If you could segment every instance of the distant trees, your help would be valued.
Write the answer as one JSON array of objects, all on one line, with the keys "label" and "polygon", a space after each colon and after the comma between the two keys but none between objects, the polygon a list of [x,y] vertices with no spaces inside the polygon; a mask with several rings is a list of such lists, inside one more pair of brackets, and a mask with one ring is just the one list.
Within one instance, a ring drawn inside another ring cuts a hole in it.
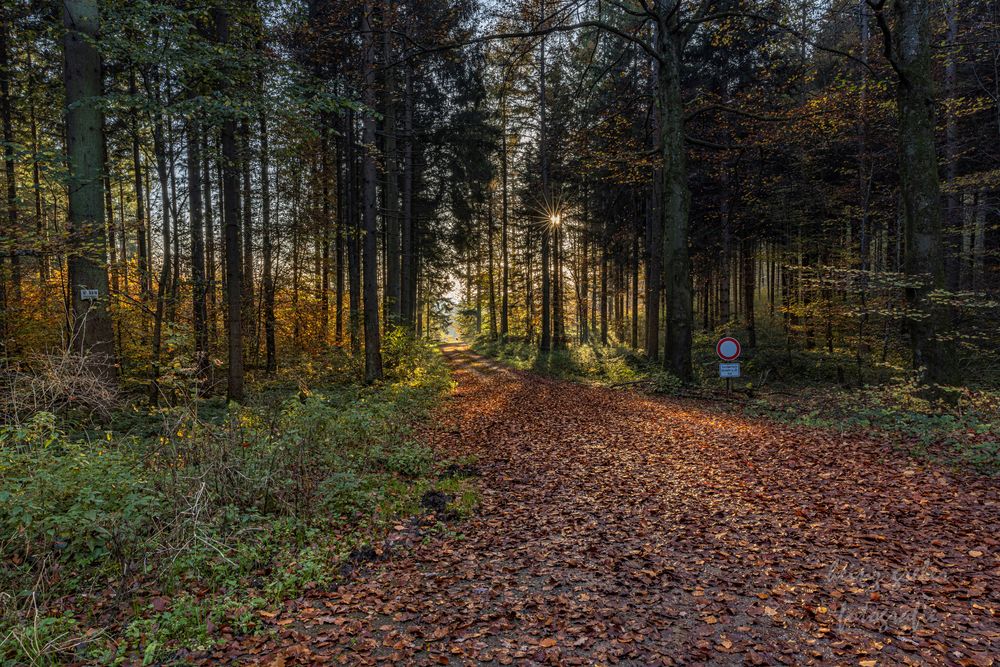
[{"label": "distant trees", "polygon": [[[861,382],[902,363],[925,369],[923,380],[946,384],[960,359],[982,350],[997,321],[997,81],[987,62],[999,50],[996,25],[982,0],[937,8],[919,0],[832,7],[751,2],[741,5],[523,0],[507,7],[457,0],[444,2],[312,0],[303,7],[231,3],[126,2],[101,5],[101,30],[83,39],[94,4],[70,2],[66,32],[31,2],[6,7],[0,41],[0,104],[4,157],[0,255],[0,336],[9,359],[72,341],[117,363],[128,381],[146,383],[154,400],[171,399],[185,382],[241,400],[247,379],[338,349],[365,358],[365,378],[375,383],[393,364],[381,351],[386,335],[430,336],[448,326],[451,298],[467,331],[507,341],[522,339],[550,352],[574,340],[634,347],[684,381],[698,376],[698,346],[719,333],[739,333],[747,347],[797,368],[833,368],[831,379]],[[66,61],[50,37],[56,27],[75,57]]]},{"label": "distant trees", "polygon": [[[681,6],[668,0],[644,3],[567,3],[524,0],[515,11],[497,11],[492,43],[499,71],[509,71],[513,80],[495,88],[495,105],[502,110],[533,105],[532,114],[501,114],[496,121],[519,148],[511,161],[507,149],[496,158],[500,167],[511,165],[520,199],[514,244],[524,248],[514,272],[525,275],[525,288],[511,307],[526,315],[517,331],[545,345],[546,320],[573,312],[579,340],[591,338],[639,347],[654,360],[663,350],[665,367],[684,380],[693,376],[692,343],[698,331],[739,333],[746,346],[781,347],[789,364],[796,349],[824,354],[842,382],[850,359],[857,361],[857,381],[864,382],[863,362],[884,363],[910,348],[909,361],[930,383],[951,381],[957,345],[971,351],[997,314],[986,293],[955,292],[976,270],[975,257],[992,257],[988,233],[979,235],[983,181],[997,188],[991,172],[1000,155],[973,142],[961,148],[963,132],[979,132],[994,106],[979,54],[962,45],[961,33],[992,45],[997,33],[974,7],[949,6],[942,15],[923,5],[924,45],[941,35],[950,46],[946,66],[935,62],[927,51],[905,66],[869,54],[879,46],[870,31],[884,18],[891,54],[897,51],[908,3],[854,6],[848,13],[801,5]],[[536,202],[549,190],[570,223],[559,231],[577,239],[569,249],[553,248],[553,271],[545,270],[546,240]],[[537,302],[550,274],[554,286],[564,279],[576,293],[575,307]],[[890,137],[898,127],[901,144],[924,154],[904,169],[892,168]],[[946,116],[947,137],[934,126],[935,82],[947,77],[950,100],[936,111]],[[898,121],[885,111],[895,102],[877,82],[886,76],[900,81]],[[547,58],[535,68],[521,65],[517,54],[544,47]],[[949,184],[936,191],[936,153],[947,158]],[[933,231],[944,197],[950,201],[949,229]],[[545,135],[564,124],[572,141],[555,146]],[[917,66],[918,85],[907,85],[896,70]],[[941,268],[954,265],[951,295]],[[552,72],[566,73],[568,86],[554,86]],[[533,104],[532,94],[545,83],[545,97]],[[959,188],[978,192],[962,200],[954,194]],[[572,163],[547,175],[546,164]]]},{"label": "distant trees", "polygon": [[[11,94],[64,79],[52,70],[64,60],[48,47],[43,27],[50,18],[33,6],[4,7],[0,75],[5,164],[0,277],[4,350],[9,354],[37,351],[60,344],[59,321],[67,322],[79,350],[124,360],[128,380],[147,383],[151,400],[172,400],[186,377],[207,393],[219,391],[212,368],[223,365],[227,397],[242,401],[248,373],[275,373],[304,354],[325,354],[335,345],[365,356],[368,382],[382,379],[381,339],[387,326],[412,336],[431,335],[448,320],[441,302],[449,288],[450,210],[466,206],[465,190],[449,192],[449,177],[480,144],[461,145],[485,127],[484,116],[472,114],[471,135],[452,130],[451,117],[463,111],[468,85],[481,78],[482,59],[463,61],[416,45],[457,41],[468,33],[472,2],[425,3],[399,0],[365,3],[316,0],[303,10],[242,3],[120,3],[107,6],[98,32],[95,2],[67,4],[65,100],[28,118],[16,105],[45,97]],[[37,286],[21,293],[22,258],[38,256]],[[34,163],[36,210],[25,208],[25,168]],[[64,148],[60,111],[68,108],[65,141],[69,170],[65,175],[57,157]],[[479,167],[465,181],[478,193],[483,177]],[[29,223],[38,234],[23,234]]]}]

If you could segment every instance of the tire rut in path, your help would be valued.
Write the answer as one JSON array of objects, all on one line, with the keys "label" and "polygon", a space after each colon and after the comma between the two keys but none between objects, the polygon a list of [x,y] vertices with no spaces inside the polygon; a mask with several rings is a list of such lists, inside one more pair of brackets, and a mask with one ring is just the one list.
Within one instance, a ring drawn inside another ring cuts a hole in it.
[{"label": "tire rut in path", "polygon": [[822,431],[787,428],[728,415],[714,407],[560,382],[505,368],[456,344],[442,349],[454,371],[458,388],[420,435],[444,455],[477,455],[482,502],[474,518],[449,528],[462,534],[435,534],[333,590],[291,601],[271,620],[277,636],[245,640],[216,651],[215,658],[286,664],[400,662],[410,664],[949,664],[988,665],[1000,651],[997,532],[1000,527],[1000,503],[995,483],[918,464],[891,452],[887,445]]}]

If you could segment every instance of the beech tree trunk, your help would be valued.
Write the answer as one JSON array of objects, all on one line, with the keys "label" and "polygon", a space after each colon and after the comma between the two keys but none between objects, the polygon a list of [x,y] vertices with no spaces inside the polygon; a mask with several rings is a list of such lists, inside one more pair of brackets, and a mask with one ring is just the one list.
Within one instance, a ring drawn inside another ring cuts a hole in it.
[{"label": "beech tree trunk", "polygon": [[660,186],[662,190],[661,206],[667,316],[667,324],[664,366],[684,382],[692,380],[691,352],[693,309],[688,233],[689,198],[684,132],[683,107],[680,84],[681,46],[677,12],[661,10],[657,18],[656,51],[660,59],[658,69],[657,98],[660,109],[660,146],[662,165]]},{"label": "beech tree trunk", "polygon": [[[93,43],[99,32],[99,13],[97,0],[64,0],[63,5],[64,40],[64,80],[66,96],[66,130],[69,185],[69,231],[73,242],[68,261],[70,297],[73,326],[71,343],[74,350],[87,355],[89,368],[108,379],[116,375],[114,336],[109,304],[102,175],[103,155],[101,97],[101,57]],[[84,290],[96,290],[96,298],[91,299],[92,294]]]},{"label": "beech tree trunk", "polygon": [[897,96],[899,119],[899,146],[900,180],[903,210],[904,271],[913,284],[905,291],[909,305],[919,316],[908,319],[908,329],[914,367],[920,370],[925,381],[934,385],[950,382],[954,367],[950,344],[938,337],[949,327],[948,307],[934,303],[930,293],[945,286],[943,249],[941,196],[936,152],[930,26],[930,6],[928,0],[895,0],[893,7],[896,23],[892,39],[898,77]]}]

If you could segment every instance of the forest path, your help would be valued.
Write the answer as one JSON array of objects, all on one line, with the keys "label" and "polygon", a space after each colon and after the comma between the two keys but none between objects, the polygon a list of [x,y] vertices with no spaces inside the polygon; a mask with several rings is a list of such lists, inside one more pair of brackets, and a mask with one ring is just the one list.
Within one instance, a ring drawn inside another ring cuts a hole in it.
[{"label": "forest path", "polygon": [[449,526],[464,535],[441,534],[418,541],[332,591],[292,601],[271,620],[277,636],[230,648],[224,655],[278,665],[339,660],[351,665],[393,661],[409,664],[845,664],[849,665],[918,664],[989,665],[1000,652],[1000,548],[1000,496],[995,482],[956,474],[894,454],[886,445],[824,431],[788,428],[731,415],[714,406],[560,382],[505,368],[458,345],[443,347],[459,386],[422,435],[445,455],[477,455],[482,503],[473,519]]}]

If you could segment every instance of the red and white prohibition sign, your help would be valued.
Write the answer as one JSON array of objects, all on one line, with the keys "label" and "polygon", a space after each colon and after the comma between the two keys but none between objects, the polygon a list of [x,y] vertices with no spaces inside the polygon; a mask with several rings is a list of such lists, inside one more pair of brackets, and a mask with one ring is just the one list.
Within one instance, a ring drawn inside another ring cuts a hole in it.
[{"label": "red and white prohibition sign", "polygon": [[724,337],[718,341],[716,350],[718,355],[723,361],[730,362],[734,361],[741,356],[741,345],[735,338],[729,337]]}]

